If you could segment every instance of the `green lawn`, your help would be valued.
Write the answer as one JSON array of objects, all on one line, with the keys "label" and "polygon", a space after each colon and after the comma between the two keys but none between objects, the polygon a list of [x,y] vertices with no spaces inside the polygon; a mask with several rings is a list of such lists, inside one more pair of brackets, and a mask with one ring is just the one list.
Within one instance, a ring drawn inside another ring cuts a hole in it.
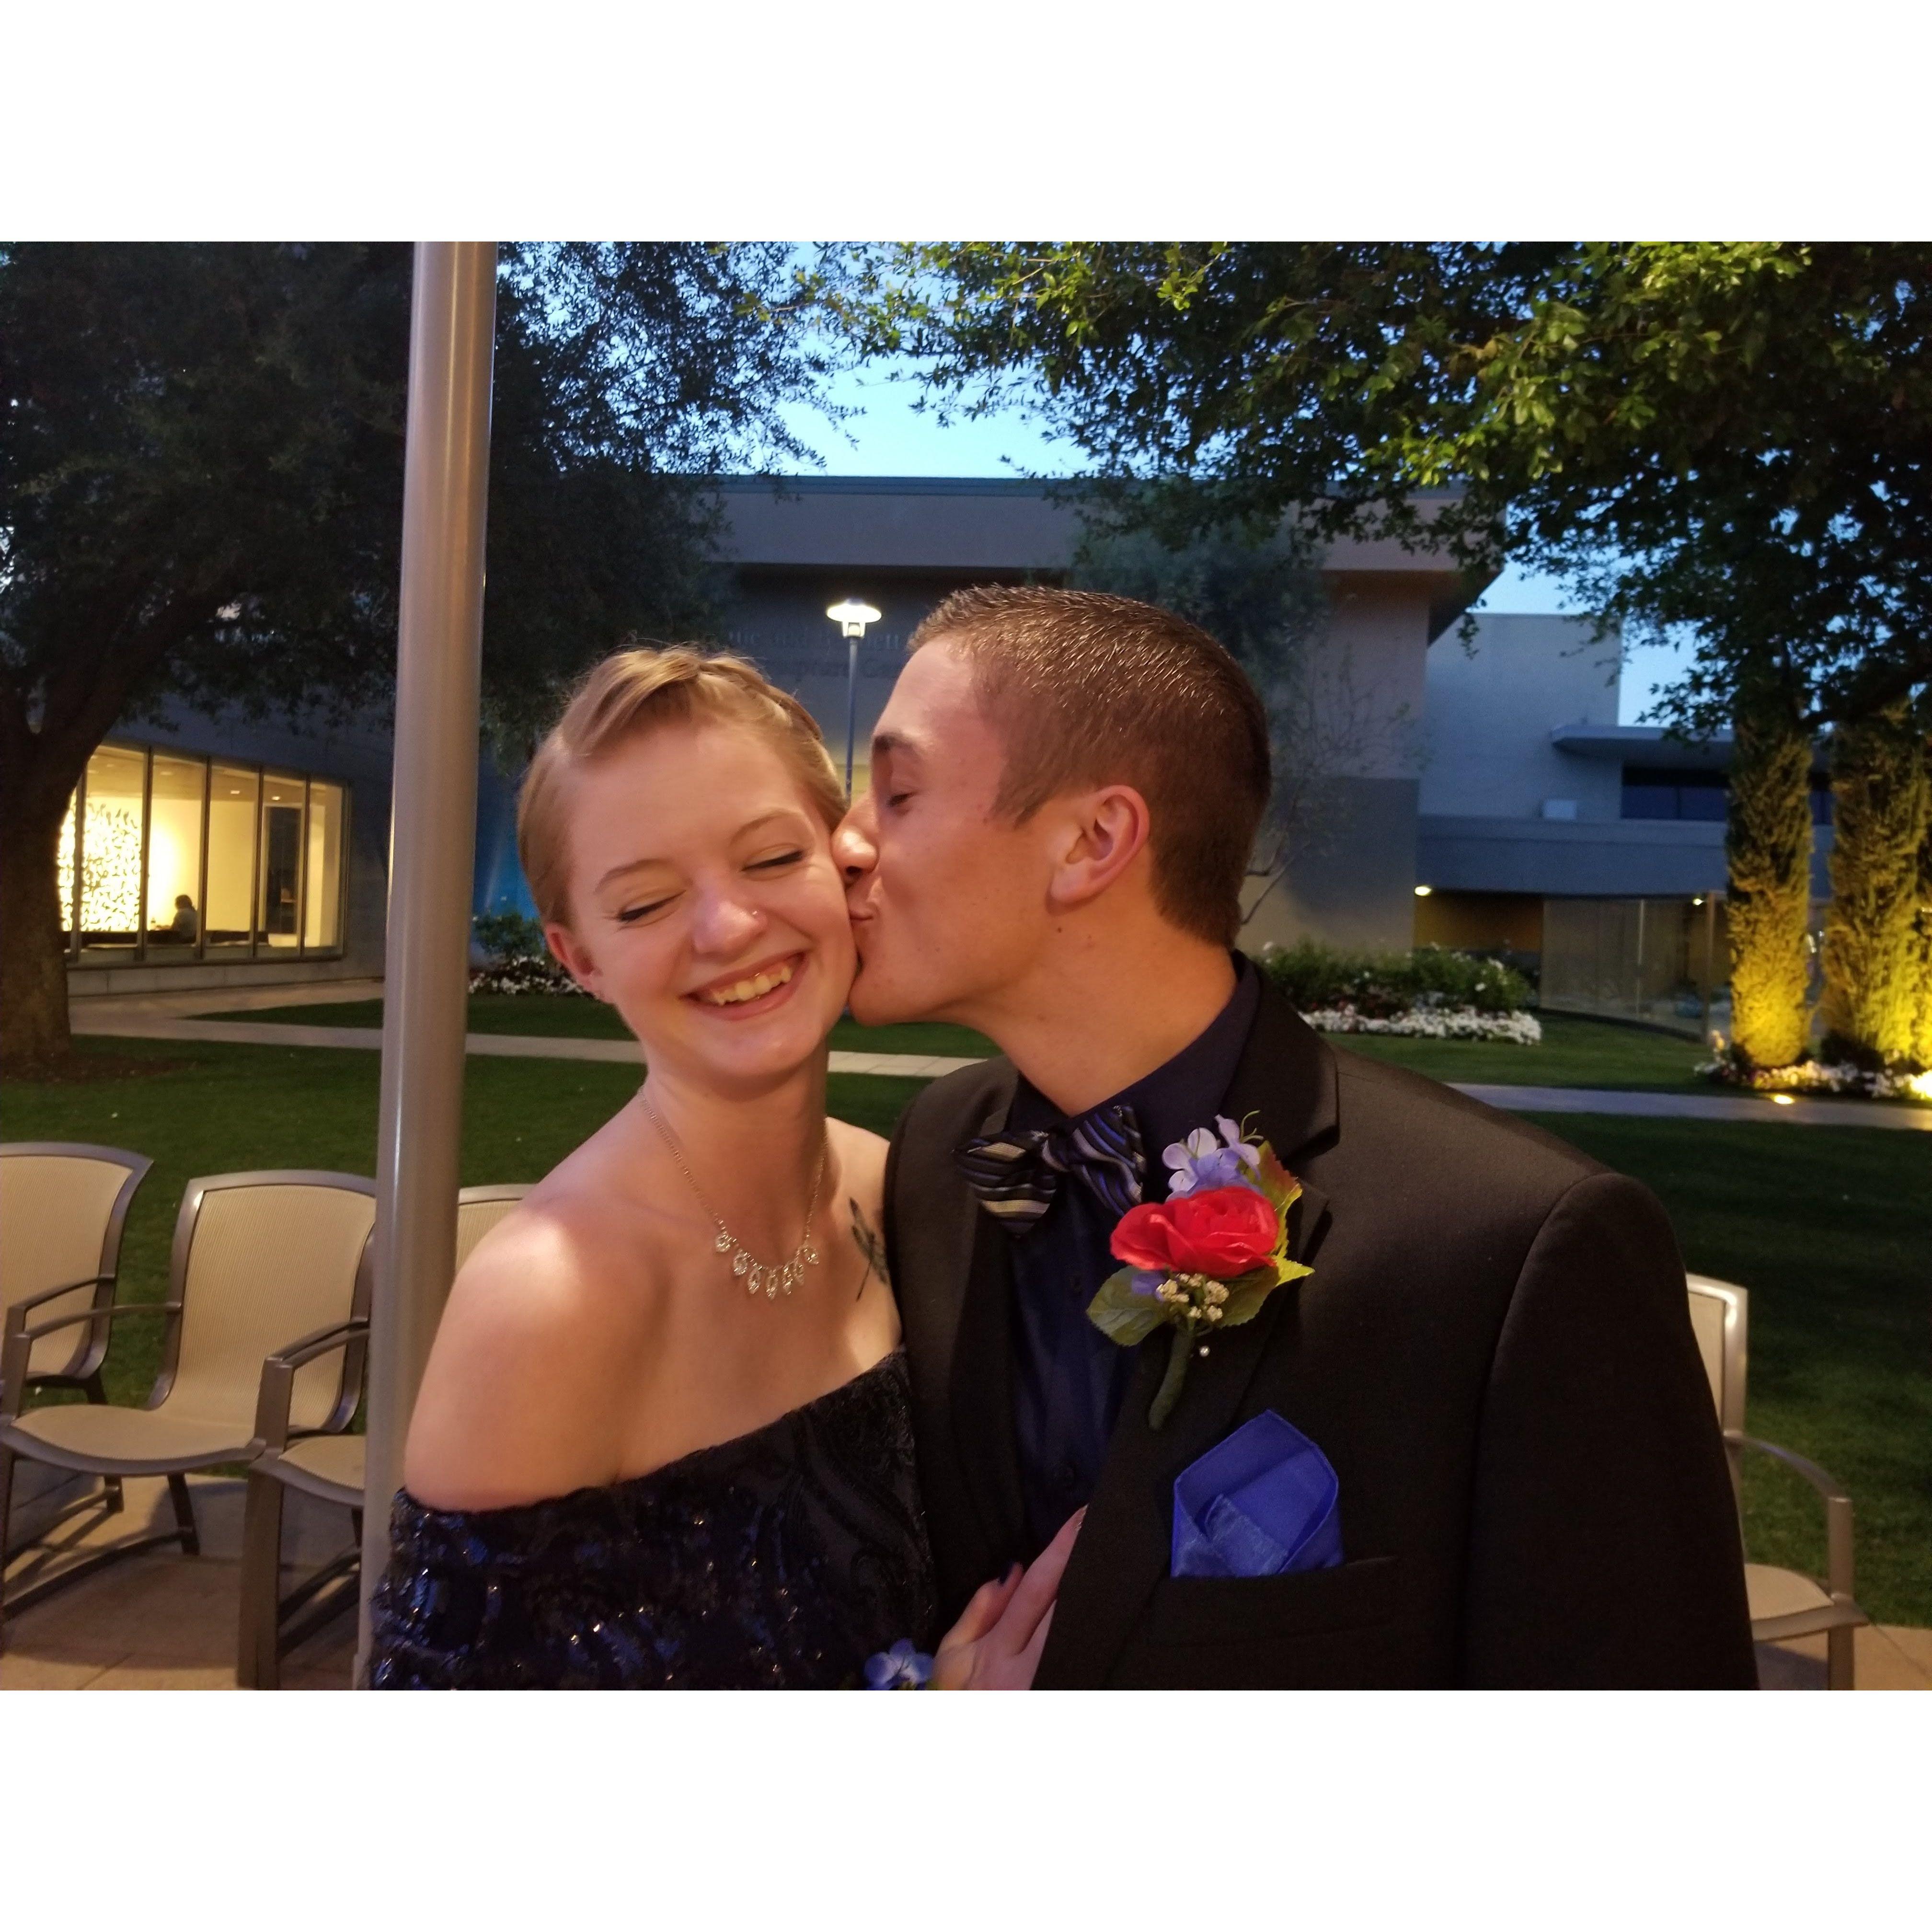
[{"label": "green lawn", "polygon": [[1544,1039],[1534,1046],[1468,1041],[1440,1041],[1366,1035],[1330,1036],[1330,1045],[1404,1066],[1444,1082],[1615,1088],[1626,1090],[1712,1091],[1706,1083],[1694,1078],[1694,1069],[1708,1054],[1695,1040],[1611,1022],[1556,1013],[1539,1013]]},{"label": "green lawn", "polygon": [[[72,1140],[126,1146],[154,1160],[130,1210],[123,1248],[121,1300],[164,1300],[174,1220],[188,1181],[199,1175],[252,1168],[306,1167],[374,1174],[380,1066],[375,1053],[153,1041],[82,1039],[75,1048],[82,1056],[173,1064],[176,1071],[55,1084],[0,1082],[0,1137],[10,1140]],[[536,1180],[624,1103],[637,1087],[636,1072],[620,1064],[474,1058],[466,1061],[461,1180],[464,1185]],[[144,1397],[158,1365],[160,1322],[122,1319],[104,1371],[112,1399],[128,1402]],[[830,1081],[832,1110],[841,1117],[888,1135],[917,1082],[840,1075]]]},{"label": "green lawn", "polygon": [[[1742,1285],[1750,1292],[1747,1432],[1809,1456],[1844,1484],[1856,1504],[1858,1597],[1879,1622],[1932,1625],[1932,1150],[1918,1133],[1863,1129],[1564,1115],[1538,1117],[1539,1124],[1654,1189],[1670,1212],[1689,1268]],[[1823,1574],[1822,1513],[1808,1486],[1766,1457],[1747,1459],[1746,1527],[1752,1557]]]},{"label": "green lawn", "polygon": [[[1548,1129],[1655,1188],[1670,1211],[1692,1268],[1743,1283],[1753,1292],[1750,1430],[1814,1457],[1846,1484],[1857,1504],[1860,1597],[1882,1621],[1932,1625],[1932,1346],[1925,1256],[1932,1252],[1932,1163],[1922,1136],[1874,1130],[1564,1115],[1543,1120]],[[106,1142],[142,1150],[157,1162],[131,1212],[124,1258],[123,1298],[161,1299],[174,1214],[186,1181],[196,1174],[253,1167],[302,1165],[374,1172],[378,1067],[374,1054],[133,1040],[85,1040],[76,1052],[110,1060],[173,1064],[172,1070],[48,1085],[10,1082],[0,1087],[0,1136]],[[465,1183],[535,1179],[626,1100],[637,1078],[628,1068],[591,1063],[472,1058],[467,1065],[463,1174]],[[1808,1491],[1769,1466],[1752,1473],[1746,1518],[1754,1556],[1822,1571],[1822,1532]],[[842,1076],[831,1082],[835,1112],[887,1132],[917,1083]],[[154,1371],[156,1324],[124,1322],[109,1359],[108,1382],[117,1400],[139,1400]],[[1478,1054],[1538,1051],[1472,1048]],[[1458,1077],[1495,1078],[1487,1067]]]},{"label": "green lawn", "polygon": [[[470,997],[469,1030],[475,1034],[622,1040],[630,1036],[614,1010],[598,1001],[572,995],[479,994]],[[963,1028],[938,1022],[917,1022],[890,1028],[865,1028],[848,1018],[837,1023],[832,1043],[838,1050],[926,1056],[977,1057],[997,1051],[982,1036]],[[235,1021],[380,1029],[382,1002],[374,1000],[298,1006],[204,1016]]]}]

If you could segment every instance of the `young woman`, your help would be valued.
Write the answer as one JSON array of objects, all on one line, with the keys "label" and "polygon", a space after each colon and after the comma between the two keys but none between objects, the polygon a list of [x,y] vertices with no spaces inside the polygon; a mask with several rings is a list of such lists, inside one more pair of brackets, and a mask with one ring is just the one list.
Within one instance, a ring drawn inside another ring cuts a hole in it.
[{"label": "young woman", "polygon": [[[552,950],[584,989],[614,1006],[640,1042],[649,1073],[637,1096],[544,1180],[479,1245],[454,1286],[416,1407],[392,1520],[392,1560],[375,1596],[372,1682],[380,1687],[790,1687],[859,1684],[873,1654],[932,1639],[933,1581],[914,1476],[907,1374],[878,1232],[885,1142],[826,1115],[826,1042],[853,980],[856,956],[830,838],[845,801],[810,715],[742,661],[682,647],[622,651],[593,670],[534,759],[519,802],[519,850]],[[988,1584],[939,1647],[933,1681],[944,1686],[1029,1683],[1076,1523],[1027,1571]]]}]

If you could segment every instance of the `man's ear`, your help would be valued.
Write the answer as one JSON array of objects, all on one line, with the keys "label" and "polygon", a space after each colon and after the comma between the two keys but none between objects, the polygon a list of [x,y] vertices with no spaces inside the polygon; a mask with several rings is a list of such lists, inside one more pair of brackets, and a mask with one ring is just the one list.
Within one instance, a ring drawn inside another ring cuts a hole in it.
[{"label": "man's ear", "polygon": [[584,992],[601,1001],[604,1000],[600,976],[589,952],[567,927],[558,923],[545,922],[543,928],[546,944],[553,956]]},{"label": "man's ear", "polygon": [[1150,816],[1144,796],[1132,786],[1115,785],[1058,802],[1058,812],[1067,836],[1048,882],[1048,902],[1054,910],[1069,910],[1090,902],[1116,882],[1144,849],[1150,833]]}]

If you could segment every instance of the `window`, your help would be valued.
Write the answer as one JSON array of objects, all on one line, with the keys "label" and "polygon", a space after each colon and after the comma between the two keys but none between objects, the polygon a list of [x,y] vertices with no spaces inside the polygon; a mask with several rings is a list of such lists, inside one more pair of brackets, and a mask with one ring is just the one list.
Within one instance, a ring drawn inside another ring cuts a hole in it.
[{"label": "window", "polygon": [[252,911],[256,874],[259,778],[254,770],[218,764],[212,769],[208,815],[206,945],[209,955],[233,956],[238,950],[245,957],[251,950]]},{"label": "window", "polygon": [[139,746],[105,745],[94,754],[61,828],[57,860],[64,940],[70,956],[87,963],[232,959],[337,952],[342,945],[341,909],[349,796],[340,784]]},{"label": "window", "polygon": [[341,877],[345,800],[342,787],[316,779],[309,784],[308,841],[305,864],[304,910],[302,939],[305,949],[334,950],[340,944]]},{"label": "window", "polygon": [[306,782],[300,778],[270,773],[262,781],[260,884],[255,939],[257,948],[296,950],[300,944],[301,884]]},{"label": "window", "polygon": [[200,940],[202,911],[202,848],[208,767],[203,760],[155,753],[152,755],[148,816],[146,939],[148,948],[194,949]]},{"label": "window", "polygon": [[1724,772],[1668,767],[1625,766],[1623,776],[1622,817],[1625,819],[1664,819],[1722,822],[1726,816],[1727,778]]},{"label": "window", "polygon": [[[1621,816],[1624,819],[1659,819],[1724,822],[1727,817],[1728,779],[1725,772],[1681,768],[1626,766],[1624,769]],[[1815,826],[1832,824],[1832,802],[1828,774],[1814,771],[1810,779],[1810,816]]]},{"label": "window", "polygon": [[104,746],[94,753],[86,769],[80,837],[80,932],[84,953],[125,957],[139,947],[146,758],[140,751]]}]

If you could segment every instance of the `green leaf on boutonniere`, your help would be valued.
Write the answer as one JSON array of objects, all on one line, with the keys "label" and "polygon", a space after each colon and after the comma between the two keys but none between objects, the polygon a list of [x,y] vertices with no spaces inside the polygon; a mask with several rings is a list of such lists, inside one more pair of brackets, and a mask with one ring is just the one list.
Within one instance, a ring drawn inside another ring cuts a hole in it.
[{"label": "green leaf on boutonniere", "polygon": [[1136,1293],[1132,1286],[1132,1270],[1124,1268],[1106,1280],[1088,1308],[1088,1317],[1110,1340],[1123,1347],[1136,1347],[1168,1319],[1168,1306],[1154,1297]]},{"label": "green leaf on boutonniere", "polygon": [[1264,1141],[1258,1148],[1259,1158],[1256,1179],[1264,1195],[1285,1218],[1286,1210],[1303,1192],[1300,1181],[1282,1165],[1270,1146]]},{"label": "green leaf on boutonniere", "polygon": [[1242,1325],[1258,1314],[1266,1298],[1283,1280],[1278,1263],[1271,1261],[1226,1282],[1229,1298],[1222,1306],[1220,1321],[1214,1325],[1220,1329]]}]

